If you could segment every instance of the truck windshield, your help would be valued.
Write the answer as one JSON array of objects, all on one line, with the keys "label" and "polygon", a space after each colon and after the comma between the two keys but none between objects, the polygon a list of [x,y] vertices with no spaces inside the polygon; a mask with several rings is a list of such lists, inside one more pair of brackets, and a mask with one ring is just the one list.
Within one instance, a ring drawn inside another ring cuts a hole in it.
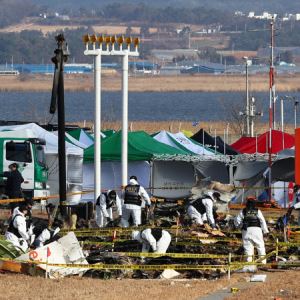
[{"label": "truck windshield", "polygon": [[43,146],[39,145],[36,145],[36,148],[37,160],[39,164],[40,165],[44,167],[46,166],[45,155]]},{"label": "truck windshield", "polygon": [[9,161],[23,162],[28,163],[32,162],[31,149],[30,144],[26,142],[22,142],[20,143],[11,141],[6,144],[6,159]]}]

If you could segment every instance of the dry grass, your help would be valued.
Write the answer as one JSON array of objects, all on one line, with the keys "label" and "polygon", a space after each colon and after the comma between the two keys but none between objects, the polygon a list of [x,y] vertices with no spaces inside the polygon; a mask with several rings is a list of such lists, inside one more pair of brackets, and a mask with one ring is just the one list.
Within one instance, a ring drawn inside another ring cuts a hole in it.
[{"label": "dry grass", "polygon": [[[234,274],[229,282],[226,278],[214,281],[191,280],[183,281],[139,280],[133,280],[129,279],[117,280],[104,280],[81,278],[68,278],[57,280],[48,280],[38,277],[31,277],[23,275],[8,274],[4,274],[0,276],[0,287],[2,291],[0,299],[6,299],[10,300],[21,299],[55,299],[59,300],[84,299],[123,300],[131,299],[140,300],[151,300],[162,299],[166,300],[197,299],[202,296],[213,293],[224,288],[229,288],[237,286],[241,283],[244,285],[248,275],[244,274]],[[283,299],[299,299],[300,291],[300,287],[298,283],[299,271],[284,271],[286,272],[267,273],[267,279],[266,283],[250,283],[235,295],[230,295],[227,299],[238,300],[249,299],[249,300],[272,299],[280,298]]]},{"label": "dry grass", "polygon": [[[38,24],[34,21],[39,20],[36,18],[26,18],[23,22],[9,26],[0,29],[0,32],[7,33],[15,32],[18,33],[25,30],[31,30],[41,31],[45,35],[48,33],[56,32],[57,31],[64,30],[68,29],[73,30],[83,27],[87,29],[88,27],[84,25],[44,25]],[[95,25],[91,27],[96,33],[101,34],[125,34],[127,29],[128,25],[122,25],[124,24],[116,25]],[[140,26],[131,26],[132,34],[140,34]],[[157,27],[152,27],[148,29],[150,33],[157,33]]]},{"label": "dry grass", "polygon": [[[153,91],[160,92],[183,91],[224,92],[245,91],[245,80],[243,76],[207,75],[203,75],[193,76],[187,75],[185,76],[147,76],[139,77],[131,76],[129,79],[129,90],[136,92]],[[22,75],[18,76],[2,76],[0,83],[0,90],[5,91],[50,91],[52,87],[52,75]],[[65,89],[71,91],[89,91],[93,90],[93,75],[81,75],[74,74],[65,76]],[[276,87],[277,91],[284,91],[286,92],[299,91],[299,85],[300,75],[287,75],[278,77]],[[104,70],[102,78],[102,86],[104,91],[119,91],[121,88],[121,76],[118,74],[110,74]],[[259,75],[261,76],[250,76],[250,83],[251,91],[259,91],[264,92],[268,91],[268,76]]]},{"label": "dry grass", "polygon": [[69,29],[70,30],[75,30],[83,26],[75,25],[41,25],[33,23],[21,23],[19,24],[11,25],[11,26],[0,29],[0,32],[6,33],[10,33],[14,32],[18,33],[26,30],[31,31],[40,31],[45,35],[48,33]]},{"label": "dry grass", "polygon": [[299,270],[297,271],[288,271],[277,273],[267,273],[267,281],[264,283],[251,283],[247,289],[241,291],[232,297],[228,297],[228,299],[233,300],[240,300],[245,299],[249,300],[272,299],[285,299],[283,300],[292,299],[300,299]]},{"label": "dry grass", "polygon": [[[110,35],[114,34],[118,35],[119,34],[125,34],[128,26],[124,25],[95,25],[91,28],[96,32],[94,33],[103,34],[110,34]],[[134,34],[140,34],[140,29],[142,29],[138,26],[132,26],[131,29],[131,33]],[[150,33],[155,33],[157,32],[157,28],[152,27],[148,29]]]},{"label": "dry grass", "polygon": [[223,55],[224,56],[232,56],[239,59],[243,59],[243,57],[256,57],[257,55],[257,51],[242,51],[222,50],[224,51],[220,50],[222,51],[218,51],[218,53]]},{"label": "dry grass", "polygon": [[[2,292],[0,299],[5,299],[10,300],[21,299],[25,300],[30,299],[47,299],[68,300],[79,299],[83,300],[88,299],[115,300],[125,300],[129,299],[142,300],[158,300],[162,299],[167,300],[177,300],[196,299],[200,296],[222,288],[228,285],[228,281],[224,279],[216,281],[205,281],[191,280],[171,283],[171,281],[151,280],[102,280],[82,278],[73,278],[57,280],[48,280],[41,278],[18,275],[5,274],[0,276],[0,288]],[[238,278],[233,278],[232,283],[236,282]]]}]

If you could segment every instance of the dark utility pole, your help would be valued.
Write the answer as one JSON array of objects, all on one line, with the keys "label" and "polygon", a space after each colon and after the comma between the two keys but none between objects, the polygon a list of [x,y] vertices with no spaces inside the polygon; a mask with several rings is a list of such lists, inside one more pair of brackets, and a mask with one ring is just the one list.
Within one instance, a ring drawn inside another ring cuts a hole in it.
[{"label": "dark utility pole", "polygon": [[52,59],[52,61],[55,65],[52,94],[51,101],[50,110],[50,114],[54,114],[56,111],[56,107],[57,105],[58,117],[58,147],[59,169],[59,186],[60,208],[61,215],[65,217],[65,211],[63,208],[63,206],[66,201],[66,162],[65,139],[65,119],[64,96],[64,78],[63,74],[64,68],[64,64],[67,60],[69,55],[68,49],[65,45],[65,40],[63,34],[56,36],[57,45],[58,45],[57,49],[54,51],[55,55]]}]

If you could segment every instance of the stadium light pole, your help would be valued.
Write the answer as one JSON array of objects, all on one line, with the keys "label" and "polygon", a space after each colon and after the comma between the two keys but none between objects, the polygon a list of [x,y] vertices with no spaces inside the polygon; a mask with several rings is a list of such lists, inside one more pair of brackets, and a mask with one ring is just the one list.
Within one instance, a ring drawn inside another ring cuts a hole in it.
[{"label": "stadium light pole", "polygon": [[[95,200],[100,196],[101,192],[101,59],[102,55],[107,56],[122,56],[123,60],[122,67],[122,148],[122,187],[126,187],[128,176],[128,74],[129,56],[137,57],[139,54],[138,50],[139,42],[138,38],[131,39],[130,37],[125,38],[122,36],[118,37],[114,36],[98,36],[94,35],[90,36],[86,34],[83,38],[86,48],[83,55],[94,56],[94,60],[95,102],[95,151],[94,155],[95,173],[94,184],[95,182],[95,189],[94,194]],[[134,50],[130,49],[132,44],[134,45]],[[92,44],[92,49],[88,49],[90,44]]]}]

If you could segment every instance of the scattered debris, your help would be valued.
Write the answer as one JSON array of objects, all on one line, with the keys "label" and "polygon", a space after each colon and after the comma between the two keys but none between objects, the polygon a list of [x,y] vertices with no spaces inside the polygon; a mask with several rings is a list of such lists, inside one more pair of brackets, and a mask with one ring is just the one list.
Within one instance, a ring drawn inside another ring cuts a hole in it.
[{"label": "scattered debris", "polygon": [[40,269],[46,271],[49,278],[58,278],[73,275],[78,275],[82,276],[88,269],[88,263],[86,259],[78,241],[74,233],[70,232],[65,236],[56,241],[44,246],[37,249],[24,254],[16,258],[16,261],[30,261],[28,260],[39,262],[39,261],[46,262],[50,264],[68,264],[66,265],[76,264],[87,265],[87,268],[76,268],[68,267],[68,268],[43,264],[35,265]]},{"label": "scattered debris", "polygon": [[233,287],[231,287],[231,293],[235,294],[235,293],[239,292],[239,288]]},{"label": "scattered debris", "polygon": [[252,276],[251,275],[250,282],[265,282],[267,275],[263,274],[257,274]]},{"label": "scattered debris", "polygon": [[166,269],[168,270],[164,270],[160,276],[161,279],[172,279],[177,277],[180,276],[180,272],[179,274],[177,271],[170,269]]}]

